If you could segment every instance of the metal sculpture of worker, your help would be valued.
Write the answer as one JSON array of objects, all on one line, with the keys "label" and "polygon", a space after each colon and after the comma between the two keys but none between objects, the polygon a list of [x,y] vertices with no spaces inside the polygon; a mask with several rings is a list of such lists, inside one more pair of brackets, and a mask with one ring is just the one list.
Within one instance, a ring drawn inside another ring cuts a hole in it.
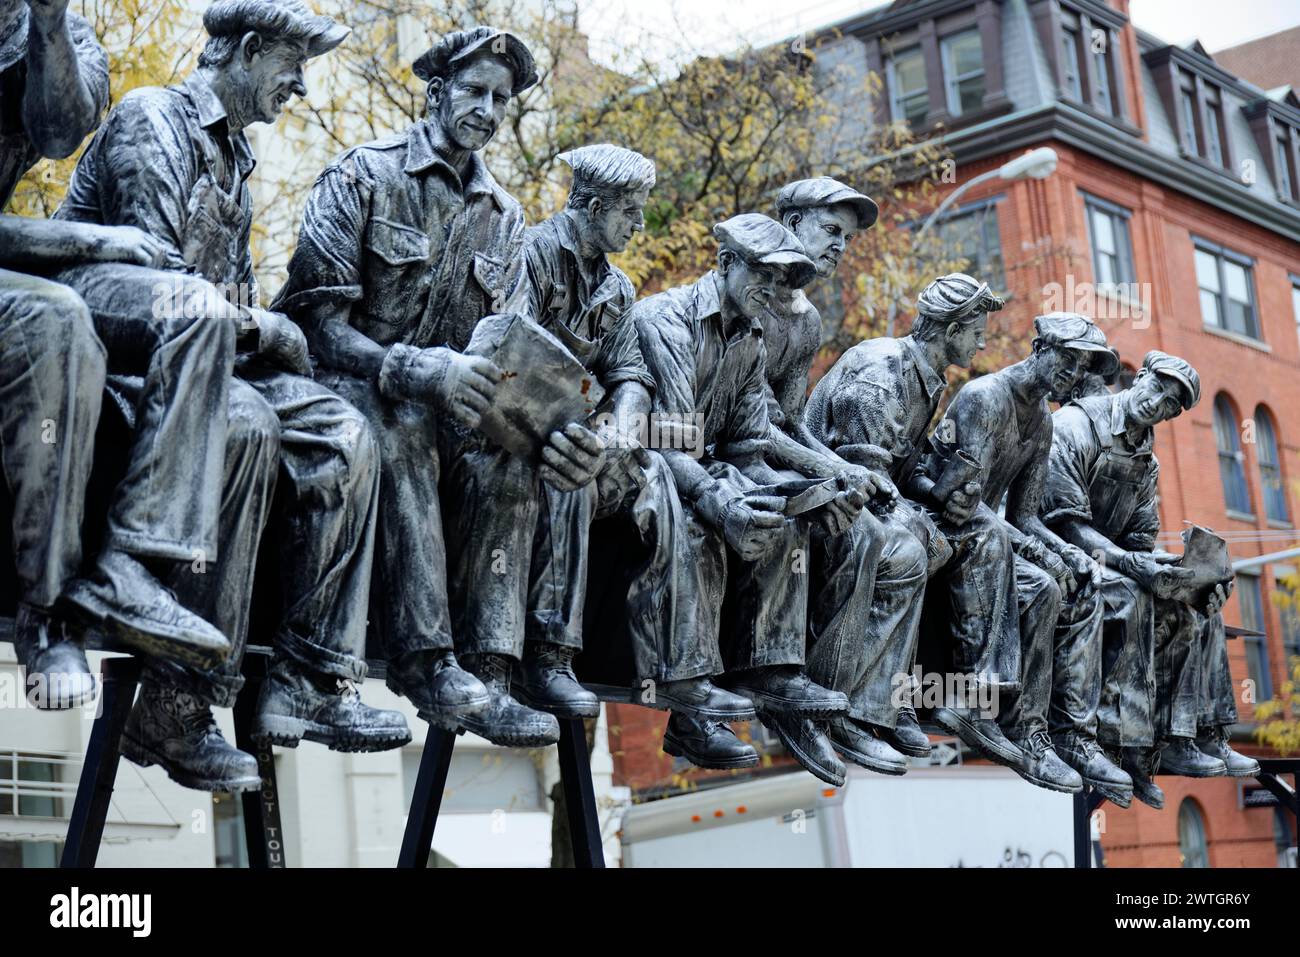
[{"label": "metal sculpture of worker", "polygon": [[[854,516],[845,511],[824,513],[838,524],[812,528],[808,673],[815,682],[850,695],[850,713],[827,723],[828,744],[844,758],[881,773],[900,774],[907,770],[905,754],[928,756],[929,740],[907,719],[898,729],[899,708],[891,702],[892,675],[910,670],[912,646],[903,636],[914,634],[927,575],[927,553],[914,535],[864,509]],[[891,512],[899,492],[884,473],[842,459],[814,436],[803,418],[810,371],[821,342],[821,316],[802,290],[781,288],[764,320],[767,375],[772,394],[769,461],[808,477],[840,477]],[[830,177],[820,177],[788,183],[776,198],[781,222],[799,239],[822,280],[832,277],[854,233],[873,226],[879,213],[874,201]],[[806,719],[776,719],[777,730],[792,749],[816,754],[818,730]]]},{"label": "metal sculpture of worker", "polygon": [[[727,688],[752,700],[760,713],[824,720],[847,711],[847,696],[813,683],[803,670],[807,622],[808,577],[796,565],[807,556],[808,524],[804,517],[786,518],[786,499],[759,486],[780,480],[764,460],[769,442],[762,317],[780,286],[799,289],[816,273],[798,240],[776,221],[752,212],[728,219],[713,228],[719,242],[718,267],[694,283],[641,300],[632,308],[644,358],[655,381],[654,410],[683,423],[699,416],[702,426],[699,457],[682,450],[663,450],[692,527],[692,540],[704,541],[699,560],[711,581],[699,600],[710,606],[709,618],[721,626],[721,648]],[[665,750],[700,764],[731,749],[737,762],[751,762],[750,752],[724,722],[695,720],[674,711],[665,736]],[[854,495],[861,508],[861,495],[852,489],[836,495],[841,504]],[[728,546],[724,553],[707,547],[720,539]]]},{"label": "metal sculpture of worker", "polygon": [[426,84],[426,117],[402,133],[348,150],[320,175],[307,201],[296,250],[278,304],[303,324],[320,365],[317,378],[356,404],[375,427],[382,457],[374,622],[389,668],[386,681],[431,721],[473,731],[500,745],[539,746],[558,741],[559,727],[553,715],[524,706],[511,696],[511,671],[523,653],[530,562],[543,481],[567,491],[589,484],[605,461],[602,441],[578,422],[551,434],[540,463],[508,453],[475,428],[494,395],[502,371],[489,360],[463,353],[477,322],[492,313],[526,313],[523,209],[494,181],[480,154],[504,119],[507,102],[537,82],[532,55],[516,36],[487,27],[448,34],[415,61],[414,71]]},{"label": "metal sculpture of worker", "polygon": [[[529,311],[545,329],[553,332],[604,388],[607,395],[596,417],[597,433],[606,446],[606,461],[595,482],[569,492],[545,485],[531,566],[527,629],[520,693],[525,701],[561,717],[597,715],[598,699],[578,684],[571,662],[581,648],[589,566],[588,543],[594,520],[617,515],[619,530],[629,525],[645,556],[609,579],[619,585],[628,581],[626,600],[618,608],[631,644],[638,682],[652,680],[655,694],[647,702],[707,721],[746,720],[754,716],[752,702],[712,685],[709,679],[717,670],[715,633],[704,626],[697,612],[701,578],[672,476],[662,456],[644,449],[654,381],[644,361],[630,310],[636,295],[630,279],[606,257],[624,250],[634,234],[643,228],[643,209],[655,180],[655,164],[640,154],[611,144],[584,146],[560,156],[574,171],[566,209],[527,230],[525,242]],[[612,629],[598,624],[595,633],[607,640]]]},{"label": "metal sculpture of worker", "polygon": [[[951,633],[959,649],[966,649],[962,667],[987,683],[1018,684],[1019,654],[1015,627],[1006,596],[1012,587],[1009,534],[991,514],[977,513],[968,534],[958,536],[958,547],[952,549],[910,481],[926,448],[926,436],[947,385],[947,367],[969,368],[983,345],[988,313],[1002,309],[1004,301],[990,292],[987,284],[958,272],[932,280],[917,298],[917,316],[907,337],[868,339],[847,350],[812,390],[804,417],[812,435],[842,458],[884,472],[906,498],[884,518],[892,538],[910,535],[926,553],[928,575],[941,577],[926,588],[944,593],[950,605]],[[922,594],[909,599],[903,588],[875,599],[872,616],[887,614],[900,625],[880,653],[901,666],[895,674],[866,673],[852,697],[883,720],[902,705],[898,721],[918,746],[925,740],[910,704],[912,694],[895,692],[914,662],[919,634]],[[986,756],[1012,766],[1020,760],[1020,752],[1006,741],[992,716],[982,715],[978,709],[950,701],[961,723],[961,737]],[[965,496],[963,503],[968,511],[973,501]],[[974,590],[977,578],[983,591]],[[887,610],[884,601],[897,603]]]},{"label": "metal sculpture of worker", "polygon": [[[254,734],[292,747],[305,737],[347,752],[398,747],[411,737],[401,714],[362,705],[351,683],[365,677],[364,651],[379,466],[374,438],[360,413],[311,378],[303,334],[286,316],[258,309],[248,241],[253,216],[247,178],[255,164],[244,130],[253,122],[273,122],[292,95],[305,95],[303,65],[341,43],[347,31],[328,17],[314,15],[298,0],[220,0],[206,9],[203,21],[209,37],[194,73],[176,87],[136,89],[114,108],[77,168],[58,216],[79,221],[139,226],[160,242],[181,286],[207,280],[208,301],[223,299],[250,322],[257,336],[242,349],[229,390],[230,406],[218,557],[199,573],[184,574],[175,584],[180,594],[221,624],[235,648],[218,669],[152,667],[124,732],[123,753],[138,764],[159,764],[182,785],[209,790],[252,788],[260,782],[255,758],[225,743],[211,718],[211,706],[231,706],[242,683],[240,671],[259,542],[267,522],[280,547],[279,568],[283,607],[273,638],[275,658],[258,706]],[[103,279],[77,276],[74,285],[97,292]]]},{"label": "metal sculpture of worker", "polygon": [[[1056,755],[1049,732],[1048,712],[1054,686],[1076,687],[1084,678],[1070,664],[1101,629],[1101,601],[1093,585],[1100,570],[1084,551],[1054,534],[1040,519],[1038,509],[1046,479],[1053,430],[1047,400],[1066,401],[1082,376],[1091,370],[1106,372],[1117,362],[1102,333],[1089,318],[1071,312],[1037,316],[1031,356],[1020,362],[966,384],[935,429],[924,474],[913,481],[945,513],[939,526],[954,545],[971,532],[969,518],[976,513],[1005,526],[1013,550],[1011,607],[1017,608],[1020,660],[1018,687],[1001,698],[998,720],[1002,732],[1024,757],[1012,768],[1029,782],[1052,790],[1076,792],[1082,788],[1082,775]],[[949,469],[961,468],[964,461],[974,469],[965,488],[978,487],[979,505],[968,511],[941,492]],[[1125,775],[1108,762],[1103,769],[1088,765],[1106,782],[1123,787]],[[942,708],[936,716],[946,724],[962,725]],[[954,650],[959,669],[971,656],[959,647]],[[1005,520],[993,512],[1005,501]],[[988,587],[982,582],[971,582],[975,588]]]},{"label": "metal sculpture of worker", "polygon": [[[1134,385],[1120,393],[1084,395],[1056,412],[1048,482],[1042,505],[1043,519],[1065,539],[1099,557],[1103,566],[1104,638],[1090,667],[1096,671],[1095,686],[1070,714],[1073,725],[1093,724],[1102,745],[1120,755],[1123,768],[1133,780],[1133,795],[1153,807],[1163,807],[1163,792],[1152,779],[1157,768],[1176,774],[1211,776],[1226,773],[1230,765],[1249,774],[1256,763],[1230,749],[1218,725],[1197,748],[1199,681],[1203,635],[1191,609],[1168,598],[1191,572],[1174,566],[1178,557],[1154,548],[1160,523],[1156,500],[1158,463],[1152,451],[1154,426],[1192,407],[1200,397],[1200,377],[1187,361],[1155,350],[1147,354]],[[1227,595],[1220,587],[1207,611],[1213,617]]]},{"label": "metal sculpture of worker", "polygon": [[[32,270],[47,275],[73,263],[94,263],[87,271],[150,289],[159,275],[144,268],[161,262],[161,245],[138,229],[62,223],[0,215],[0,460],[13,509],[13,540],[18,581],[15,645],[35,705],[50,708],[73,707],[92,698],[96,687],[81,646],[83,618],[145,652],[211,663],[229,652],[229,641],[214,627],[182,607],[158,579],[204,554],[215,554],[226,380],[233,357],[233,327],[152,311],[147,291],[131,316],[105,312],[106,294],[93,298],[92,308],[67,286],[16,270]],[[86,20],[67,11],[67,0],[0,0],[0,207],[8,202],[19,180],[41,157],[69,157],[96,125],[109,97],[107,60]],[[84,509],[106,370],[145,374],[141,420],[127,452],[130,468],[111,499],[104,545],[87,580],[78,578]],[[59,599],[68,600],[73,616],[59,610]]]}]

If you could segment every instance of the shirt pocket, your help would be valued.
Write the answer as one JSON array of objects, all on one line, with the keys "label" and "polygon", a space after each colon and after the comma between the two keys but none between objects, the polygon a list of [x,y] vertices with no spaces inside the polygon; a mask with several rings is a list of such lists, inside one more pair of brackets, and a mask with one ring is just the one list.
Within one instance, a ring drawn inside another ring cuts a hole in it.
[{"label": "shirt pocket", "polygon": [[373,319],[403,330],[412,322],[418,322],[419,317],[413,315],[417,290],[421,288],[427,290],[427,280],[420,273],[431,268],[428,262],[431,246],[428,236],[414,227],[376,217],[367,226],[364,241],[367,256],[364,311]]},{"label": "shirt pocket", "polygon": [[389,266],[399,267],[427,261],[430,253],[430,240],[420,229],[382,219],[372,219],[366,233],[365,245],[368,250]]},{"label": "shirt pocket", "polygon": [[480,252],[475,252],[472,272],[475,280],[485,296],[488,310],[494,313],[505,308],[507,291],[504,287],[505,265],[503,261]]}]

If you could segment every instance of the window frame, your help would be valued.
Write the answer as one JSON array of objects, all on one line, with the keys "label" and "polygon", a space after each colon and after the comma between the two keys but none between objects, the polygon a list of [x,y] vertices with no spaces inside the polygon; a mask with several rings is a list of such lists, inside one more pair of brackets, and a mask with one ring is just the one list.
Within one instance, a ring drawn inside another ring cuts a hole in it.
[{"label": "window frame", "polygon": [[[910,123],[923,123],[931,110],[932,106],[925,61],[924,49],[919,42],[889,54],[886,58],[886,76],[889,88],[890,115],[893,120]],[[923,82],[920,88],[905,96],[901,94],[898,77],[897,62],[900,58],[914,55],[919,59],[922,71]],[[915,119],[909,119],[904,108],[903,101],[908,98],[913,98],[924,95],[925,101],[925,111]]]},{"label": "window frame", "polygon": [[1005,198],[1005,193],[993,196],[963,204],[956,210],[945,214],[940,220],[936,221],[932,228],[937,232],[946,226],[962,219],[977,216],[985,217],[979,222],[979,236],[982,253],[990,214],[997,243],[997,282],[995,283],[986,270],[980,270],[977,264],[971,263],[972,274],[982,281],[988,282],[991,289],[1000,294],[1007,292],[1006,277],[1006,261],[1002,249],[1001,226],[996,205]]},{"label": "window frame", "polygon": [[[940,37],[939,41],[940,61],[943,77],[946,108],[950,117],[968,116],[980,111],[987,91],[985,80],[987,72],[984,63],[983,40],[979,26],[971,26]],[[954,41],[973,35],[980,49],[979,69],[961,75],[956,74],[951,48]],[[981,78],[980,105],[966,112],[961,107],[960,96],[960,86],[962,82],[975,77]]]},{"label": "window frame", "polygon": [[[1137,282],[1136,267],[1134,259],[1130,223],[1132,211],[1120,205],[1099,197],[1084,190],[1079,190],[1084,202],[1085,216],[1092,258],[1094,281],[1098,287],[1111,288],[1122,288]],[[1114,282],[1104,282],[1100,279],[1099,258],[1101,254],[1097,242],[1093,219],[1094,211],[1111,219],[1119,248],[1115,254],[1117,274],[1122,273]]]},{"label": "window frame", "polygon": [[[1245,472],[1245,456],[1241,443],[1237,425],[1239,421],[1234,404],[1226,392],[1220,392],[1214,398],[1212,405],[1212,416],[1222,491],[1223,491],[1226,512],[1254,520],[1254,513],[1249,484]],[[1240,489],[1241,502],[1233,502],[1233,485]],[[1230,447],[1225,449],[1222,438],[1228,438]],[[1227,414],[1226,422],[1221,419],[1221,414]]]},{"label": "window frame", "polygon": [[[1256,437],[1256,463],[1260,478],[1265,518],[1271,522],[1290,524],[1290,511],[1282,465],[1281,443],[1279,438],[1276,418],[1264,405],[1258,405],[1254,413]],[[1265,450],[1270,449],[1269,457],[1270,461],[1266,461]]]},{"label": "window frame", "polygon": [[[1222,326],[1207,320],[1202,306],[1203,326],[1219,332],[1224,332],[1260,343],[1265,343],[1260,317],[1254,274],[1255,261],[1253,257],[1238,253],[1210,240],[1193,235],[1192,239],[1194,252],[1199,251],[1215,258],[1219,289],[1213,291],[1201,286],[1198,274],[1197,281],[1198,293],[1212,292],[1219,297],[1219,313],[1223,320]],[[1229,303],[1238,301],[1229,297],[1225,263],[1231,263],[1243,269],[1246,279],[1251,330],[1243,331],[1232,328],[1230,321]]]},{"label": "window frame", "polygon": [[[1263,701],[1271,698],[1273,692],[1270,660],[1268,650],[1268,638],[1269,626],[1266,607],[1263,599],[1262,576],[1254,573],[1240,572],[1236,575],[1238,587],[1239,617],[1243,628],[1264,633],[1263,635],[1242,635],[1245,646],[1248,675],[1255,683],[1256,701]],[[1249,600],[1251,609],[1250,616],[1256,619],[1255,625],[1248,621],[1247,606]]]}]

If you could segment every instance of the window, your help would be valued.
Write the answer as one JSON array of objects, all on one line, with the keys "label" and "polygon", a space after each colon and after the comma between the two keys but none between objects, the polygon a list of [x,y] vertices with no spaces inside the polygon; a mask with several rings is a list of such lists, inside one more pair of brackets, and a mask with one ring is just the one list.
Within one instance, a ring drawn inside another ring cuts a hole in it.
[{"label": "window", "polygon": [[1251,513],[1251,506],[1243,466],[1243,454],[1241,449],[1236,417],[1225,394],[1220,394],[1214,401],[1214,426],[1221,477],[1227,510],[1245,514]]},{"label": "window", "polygon": [[1130,214],[1128,210],[1084,193],[1085,207],[1092,250],[1095,282],[1100,285],[1116,285],[1136,282],[1128,224]]},{"label": "window", "polygon": [[1281,626],[1281,636],[1283,649],[1289,671],[1291,658],[1300,656],[1300,596],[1292,592],[1287,579],[1279,577],[1275,585],[1275,595],[1280,602],[1279,607]]},{"label": "window", "polygon": [[1195,97],[1191,89],[1181,88],[1179,94],[1179,101],[1182,114],[1182,144],[1185,151],[1193,155],[1201,155],[1197,137],[1197,122]]},{"label": "window", "polygon": [[76,780],[64,783],[63,766],[75,763],[65,755],[49,752],[36,752],[0,751],[0,815],[63,817],[70,808],[69,799],[75,795]]},{"label": "window", "polygon": [[1093,92],[1094,107],[1107,113],[1115,113],[1111,90],[1109,43],[1093,45],[1093,53],[1094,67],[1096,75],[1096,87]]},{"label": "window", "polygon": [[973,208],[968,208],[959,214],[945,218],[936,225],[935,229],[943,245],[945,255],[968,260],[967,272],[986,282],[996,291],[1006,291],[1004,268],[995,198]]},{"label": "window", "polygon": [[[1236,577],[1241,623],[1243,628],[1262,633],[1266,632],[1264,607],[1262,599],[1261,584],[1259,577],[1253,574],[1238,573]],[[1272,692],[1266,635],[1243,635],[1249,676],[1255,686],[1256,701],[1262,701],[1272,697]]]},{"label": "window", "polygon": [[1282,473],[1279,446],[1272,415],[1261,405],[1255,412],[1255,428],[1257,452],[1266,517],[1272,521],[1289,522],[1289,511]]},{"label": "window", "polygon": [[1065,92],[1075,100],[1083,100],[1080,76],[1079,36],[1077,30],[1067,27],[1062,30],[1062,70]]},{"label": "window", "polygon": [[1181,857],[1181,866],[1185,868],[1209,868],[1207,839],[1203,815],[1192,798],[1185,798],[1180,805],[1178,815],[1178,832]]},{"label": "window", "polygon": [[1204,324],[1256,339],[1260,339],[1253,296],[1252,260],[1203,241],[1197,241],[1195,251],[1195,265]]},{"label": "window", "polygon": [[1220,107],[1216,97],[1212,100],[1208,95],[1205,110],[1206,126],[1206,147],[1205,158],[1217,166],[1221,167],[1225,165],[1221,131]]},{"label": "window", "polygon": [[887,77],[890,88],[892,119],[914,123],[923,122],[929,110],[929,97],[924,59],[920,47],[915,47],[892,56],[888,62]]},{"label": "window", "polygon": [[985,89],[982,47],[979,33],[976,28],[945,38],[941,41],[941,56],[945,82],[948,110],[951,115],[957,116],[979,110],[983,104]]},{"label": "window", "polygon": [[1279,193],[1285,199],[1295,199],[1295,194],[1293,186],[1294,180],[1293,172],[1291,167],[1289,142],[1286,136],[1276,138],[1274,142],[1275,150],[1276,184]]}]

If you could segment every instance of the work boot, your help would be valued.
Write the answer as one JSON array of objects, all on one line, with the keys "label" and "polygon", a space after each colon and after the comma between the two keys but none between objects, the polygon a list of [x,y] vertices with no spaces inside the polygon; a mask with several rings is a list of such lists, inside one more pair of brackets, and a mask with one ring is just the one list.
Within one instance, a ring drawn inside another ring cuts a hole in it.
[{"label": "work boot", "polygon": [[654,686],[652,700],[646,701],[643,697],[639,702],[649,707],[668,710],[693,717],[699,720],[728,721],[746,721],[755,718],[755,709],[752,700],[715,686],[706,676],[661,683]]},{"label": "work boot", "polygon": [[550,643],[538,642],[526,645],[521,667],[521,680],[516,692],[518,699],[537,709],[554,715],[559,718],[581,718],[598,716],[600,704],[597,696],[583,688],[576,677],[572,663],[577,649]]},{"label": "work boot", "polygon": [[663,750],[668,755],[685,758],[698,767],[723,770],[753,767],[758,764],[759,756],[752,746],[739,740],[728,724],[708,719],[700,720],[672,711],[663,737]]},{"label": "work boot", "polygon": [[841,692],[829,690],[815,683],[798,666],[784,665],[749,669],[736,675],[728,682],[730,690],[751,700],[758,712],[771,711],[792,716],[815,718],[827,718],[847,712],[849,705],[847,696]]},{"label": "work boot", "polygon": [[1025,754],[1025,759],[1020,767],[1016,769],[1022,778],[1039,787],[1065,793],[1080,793],[1084,787],[1081,775],[1069,766],[1055,753],[1050,736],[1046,730],[1038,730],[1026,737],[1012,742]]},{"label": "work boot", "polygon": [[1098,743],[1091,737],[1072,732],[1051,735],[1051,741],[1057,756],[1066,764],[1078,772],[1085,784],[1093,788],[1104,797],[1122,808],[1128,808],[1132,802],[1134,786],[1132,778],[1106,756]]},{"label": "work boot", "polygon": [[49,611],[24,603],[19,603],[16,614],[13,641],[19,663],[25,670],[26,697],[29,703],[41,710],[57,710],[77,707],[95,699],[97,683],[79,643],[70,639],[67,625]]},{"label": "work boot", "polygon": [[174,594],[135,558],[123,552],[108,549],[100,557],[91,576],[75,580],[65,589],[64,600],[92,625],[131,648],[152,657],[170,660],[202,670],[208,670],[224,661],[230,653],[231,644],[219,630],[181,605]]},{"label": "work boot", "polygon": [[888,775],[903,775],[909,767],[906,758],[879,735],[875,728],[841,716],[827,723],[826,735],[835,751],[845,758],[869,770]]},{"label": "work boot", "polygon": [[836,749],[818,724],[809,718],[779,713],[770,713],[761,714],[760,719],[763,725],[777,734],[783,744],[799,764],[819,779],[836,787],[844,786],[847,770],[836,754]]},{"label": "work boot", "polygon": [[1254,777],[1261,773],[1261,766],[1257,760],[1233,750],[1229,744],[1228,729],[1222,725],[1205,730],[1196,740],[1196,747],[1203,753],[1223,761],[1227,769],[1228,776],[1237,777]]},{"label": "work boot", "polygon": [[1025,761],[1024,753],[1004,735],[996,720],[984,716],[976,708],[939,707],[934,710],[934,721],[983,756],[996,763],[1019,770]]},{"label": "work boot", "polygon": [[411,733],[401,712],[370,707],[362,703],[359,692],[351,680],[315,674],[288,658],[275,662],[261,689],[252,734],[255,739],[295,749],[302,739],[320,743],[338,752],[371,752],[399,748],[411,740]]},{"label": "work boot", "polygon": [[1160,751],[1160,766],[1166,774],[1198,778],[1226,776],[1228,772],[1227,764],[1218,757],[1206,753],[1197,748],[1192,738],[1179,736],[1171,738]]},{"label": "work boot", "polygon": [[921,729],[915,710],[910,706],[905,706],[898,711],[896,727],[892,729],[876,728],[879,737],[897,751],[905,755],[921,758],[929,757],[932,747],[928,737]]},{"label": "work boot", "polygon": [[162,767],[173,780],[186,787],[204,791],[237,792],[259,788],[261,781],[257,761],[253,756],[237,749],[225,740],[212,715],[210,708],[193,694],[166,684],[146,680],[125,725],[122,737],[121,754],[139,766],[146,767],[156,764]]},{"label": "work boot", "polygon": [[411,701],[421,716],[437,724],[456,723],[461,716],[478,712],[488,707],[491,701],[487,688],[474,676],[460,667],[451,649],[410,652],[389,662],[385,678],[387,688]]},{"label": "work boot", "polygon": [[541,747],[557,743],[559,739],[559,725],[555,716],[522,705],[511,696],[511,674],[513,662],[505,656],[494,654],[464,655],[466,669],[484,683],[489,696],[489,704],[483,710],[460,716],[460,726],[498,745],[509,747]]},{"label": "work boot", "polygon": [[1157,810],[1163,809],[1165,805],[1165,796],[1163,790],[1153,781],[1160,764],[1160,751],[1156,749],[1130,747],[1121,749],[1121,767],[1129,775],[1133,783],[1133,794],[1138,800]]}]

